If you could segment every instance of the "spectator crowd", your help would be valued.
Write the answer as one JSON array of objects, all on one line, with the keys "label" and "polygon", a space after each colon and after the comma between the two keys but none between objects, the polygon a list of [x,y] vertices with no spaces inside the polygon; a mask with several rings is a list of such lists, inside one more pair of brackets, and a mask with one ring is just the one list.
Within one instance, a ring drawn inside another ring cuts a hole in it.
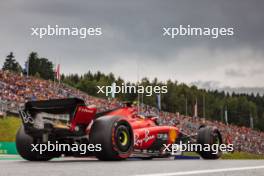
[{"label": "spectator crowd", "polygon": [[0,101],[5,102],[10,102],[11,106],[9,107],[23,107],[24,103],[28,101],[41,100],[57,99],[62,98],[77,97],[83,99],[89,105],[96,105],[98,110],[98,111],[102,111],[110,109],[118,106],[120,104],[116,101],[110,101],[90,96],[80,91],[70,87],[64,84],[59,84],[52,81],[48,81],[32,77],[28,77],[10,72],[8,71],[4,71],[0,70],[0,90],[1,88],[0,97]]},{"label": "spectator crowd", "polygon": [[[76,97],[83,99],[89,105],[95,105],[99,112],[115,108],[122,104],[116,100],[108,100],[94,97],[64,84],[59,84],[52,81],[48,81],[32,77],[29,77],[17,74],[7,71],[0,70],[0,103],[2,103],[2,112],[6,108],[13,111],[22,108],[25,102],[35,100],[44,100],[61,98]],[[220,131],[223,137],[223,141],[226,143],[230,143],[234,144],[234,151],[241,151],[264,155],[264,132],[256,131],[250,128],[233,125],[227,125],[219,121],[212,121],[202,118],[197,118],[182,115],[178,113],[159,112],[160,119],[165,123],[177,126],[186,133],[194,136],[201,124],[212,126],[216,126]],[[144,105],[140,108],[140,112],[146,114],[156,114],[157,112],[156,108]],[[4,108],[3,104],[5,104],[5,108]]]}]

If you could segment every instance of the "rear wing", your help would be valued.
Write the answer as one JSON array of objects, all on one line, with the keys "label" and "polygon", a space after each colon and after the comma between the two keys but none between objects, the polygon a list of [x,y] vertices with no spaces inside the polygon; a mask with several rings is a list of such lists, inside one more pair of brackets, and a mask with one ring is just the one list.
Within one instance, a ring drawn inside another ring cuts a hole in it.
[{"label": "rear wing", "polygon": [[[77,98],[69,98],[67,99],[57,99],[51,100],[37,101],[27,102],[23,111],[20,111],[19,113],[22,119],[26,132],[33,134],[41,133],[46,132],[52,132],[57,133],[57,131],[73,131],[76,126],[78,121],[82,122],[87,121],[87,123],[83,123],[83,126],[80,126],[80,128],[85,128],[85,127],[89,121],[86,120],[91,118],[95,115],[91,113],[83,113],[79,110],[85,109],[89,109],[85,104],[84,100]],[[93,113],[97,112],[94,108]],[[84,131],[80,129],[79,132]]]},{"label": "rear wing", "polygon": [[30,111],[31,113],[40,112],[38,111],[43,112],[55,114],[65,113],[66,112],[71,113],[75,113],[72,111],[75,111],[77,106],[85,106],[85,102],[81,99],[77,98],[69,98],[67,99],[56,99],[52,100],[36,101],[27,102],[25,105],[25,109],[26,111]]}]

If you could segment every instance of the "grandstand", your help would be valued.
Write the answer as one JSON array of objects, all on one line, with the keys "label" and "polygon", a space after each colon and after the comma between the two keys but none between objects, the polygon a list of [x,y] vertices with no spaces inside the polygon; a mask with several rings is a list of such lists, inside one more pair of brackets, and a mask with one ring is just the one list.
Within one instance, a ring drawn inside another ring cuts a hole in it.
[{"label": "grandstand", "polygon": [[[95,105],[100,112],[120,106],[120,102],[114,99],[110,100],[103,99],[94,97],[64,84],[59,84],[52,81],[48,81],[29,76],[29,77],[17,74],[7,71],[0,70],[0,86],[1,90],[0,95],[0,116],[7,112],[10,113],[17,114],[19,109],[23,108],[25,102],[29,101],[55,99],[60,98],[77,97],[83,99],[89,105]],[[194,134],[201,124],[217,126],[221,132],[225,143],[233,143],[235,151],[240,151],[264,155],[264,133],[245,127],[240,127],[233,125],[227,125],[218,121],[212,121],[202,118],[195,118],[186,116],[176,113],[160,112],[162,123],[168,123],[176,126],[190,134]],[[142,108],[142,112],[151,114],[156,112],[156,109],[145,104]]]}]

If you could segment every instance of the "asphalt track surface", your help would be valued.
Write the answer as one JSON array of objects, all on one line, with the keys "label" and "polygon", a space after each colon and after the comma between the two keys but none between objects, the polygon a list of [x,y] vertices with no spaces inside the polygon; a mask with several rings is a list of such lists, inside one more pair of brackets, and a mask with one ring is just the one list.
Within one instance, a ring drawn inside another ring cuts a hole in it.
[{"label": "asphalt track surface", "polygon": [[130,160],[114,162],[103,162],[95,159],[71,158],[64,158],[60,159],[56,159],[48,162],[30,162],[20,159],[14,159],[0,160],[0,176],[51,176],[158,176],[199,175],[207,176],[211,175],[218,176],[264,176],[264,160],[216,160],[212,161],[206,160],[172,160],[166,159],[144,160],[130,159]]}]

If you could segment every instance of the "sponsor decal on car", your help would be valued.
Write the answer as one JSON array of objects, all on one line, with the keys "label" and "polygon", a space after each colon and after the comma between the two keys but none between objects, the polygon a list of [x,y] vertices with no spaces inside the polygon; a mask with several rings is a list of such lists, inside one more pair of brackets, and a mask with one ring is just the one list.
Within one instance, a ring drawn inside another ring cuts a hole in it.
[{"label": "sponsor decal on car", "polygon": [[143,130],[145,131],[145,135],[144,138],[140,138],[138,134],[135,134],[134,139],[135,143],[133,144],[136,146],[141,146],[151,140],[155,138],[155,136],[153,135],[149,135],[150,131],[149,133],[149,130]]}]

